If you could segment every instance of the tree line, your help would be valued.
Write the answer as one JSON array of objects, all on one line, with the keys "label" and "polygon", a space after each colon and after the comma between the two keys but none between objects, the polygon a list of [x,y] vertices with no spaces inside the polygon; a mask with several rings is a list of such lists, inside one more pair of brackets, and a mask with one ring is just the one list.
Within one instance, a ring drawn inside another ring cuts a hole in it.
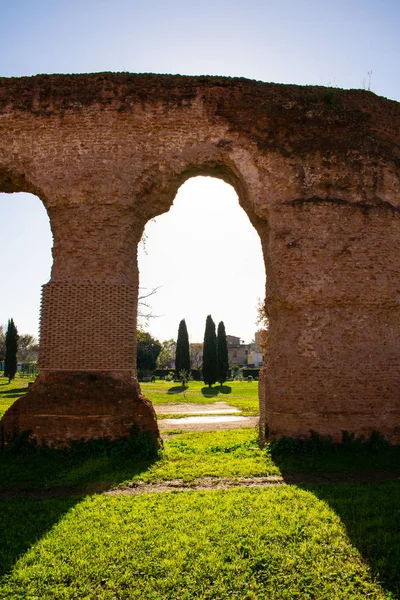
[{"label": "tree line", "polygon": [[162,345],[147,332],[138,329],[137,338],[137,371],[153,371],[156,367],[157,359],[164,353],[164,359],[171,358],[175,353],[175,379],[181,381],[184,386],[190,377],[193,360],[196,356],[196,368],[201,367],[204,384],[211,386],[218,382],[223,385],[227,379],[229,370],[228,352],[225,327],[223,321],[219,322],[217,332],[212,316],[208,315],[206,321],[201,361],[200,366],[197,359],[200,344],[189,344],[189,338],[185,318],[179,323],[177,341],[169,340]]}]

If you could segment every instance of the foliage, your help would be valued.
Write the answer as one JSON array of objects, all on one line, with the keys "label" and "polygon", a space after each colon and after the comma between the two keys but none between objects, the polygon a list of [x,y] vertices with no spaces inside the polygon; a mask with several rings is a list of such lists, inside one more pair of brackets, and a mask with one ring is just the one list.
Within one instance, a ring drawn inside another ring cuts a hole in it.
[{"label": "foliage", "polygon": [[138,329],[137,332],[137,370],[147,370],[151,371],[155,369],[157,358],[161,350],[161,345],[159,341],[151,336],[148,332]]},{"label": "foliage", "polygon": [[8,324],[5,336],[5,357],[4,376],[8,377],[10,382],[14,378],[17,371],[17,363],[18,341],[18,334],[17,329],[12,318],[8,322]]},{"label": "foliage", "polygon": [[337,90],[333,88],[330,88],[325,91],[323,98],[325,103],[329,106],[333,107],[337,105],[338,101]]},{"label": "foliage", "polygon": [[224,323],[222,321],[218,324],[217,341],[218,372],[217,380],[222,386],[227,379],[229,368],[228,350],[227,345],[226,335]]},{"label": "foliage", "polygon": [[35,337],[29,334],[23,334],[19,336],[18,343],[18,351],[17,358],[19,362],[31,363],[32,362],[34,363],[38,361],[39,345]]},{"label": "foliage", "polygon": [[180,381],[182,386],[186,386],[186,385],[192,378],[191,371],[188,371],[184,369],[181,369],[178,374],[177,380],[179,380]]},{"label": "foliage", "polygon": [[232,365],[231,369],[232,375],[232,376],[235,380],[240,370],[240,366],[238,365]]},{"label": "foliage", "polygon": [[269,320],[269,318],[266,310],[265,301],[259,299],[257,305],[257,314],[256,325],[260,327],[259,334],[259,341],[262,353],[264,357],[266,356],[268,349]]},{"label": "foliage", "polygon": [[190,360],[192,368],[200,371],[202,367],[203,349],[203,344],[201,343],[190,343]]},{"label": "foliage", "polygon": [[247,379],[247,378],[251,377],[253,379],[258,380],[260,371],[262,369],[258,368],[242,368],[241,371],[242,377]]},{"label": "foliage", "polygon": [[171,339],[170,340],[166,340],[162,343],[162,347],[156,363],[157,369],[170,369],[174,360],[176,349],[176,344],[175,340]]},{"label": "foliage", "polygon": [[203,380],[206,385],[210,386],[216,383],[218,374],[217,342],[215,328],[215,324],[211,316],[212,315],[207,315],[203,347],[203,364],[202,368],[203,372]]},{"label": "foliage", "polygon": [[179,324],[177,340],[176,346],[175,365],[175,373],[176,379],[180,379],[180,373],[183,372],[190,374],[190,362],[189,341],[187,329],[185,320],[182,319]]}]

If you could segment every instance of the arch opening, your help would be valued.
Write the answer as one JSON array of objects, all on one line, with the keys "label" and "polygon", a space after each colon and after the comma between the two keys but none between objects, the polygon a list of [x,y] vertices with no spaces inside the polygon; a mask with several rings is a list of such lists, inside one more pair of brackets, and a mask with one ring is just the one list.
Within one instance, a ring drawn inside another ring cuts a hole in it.
[{"label": "arch opening", "polygon": [[9,194],[0,193],[0,204],[4,227],[2,231],[3,253],[3,274],[6,284],[3,289],[0,317],[0,323],[4,322],[8,315],[13,316],[14,320],[20,324],[20,329],[37,336],[39,332],[39,315],[41,286],[49,281],[52,265],[52,255],[53,237],[48,214],[42,200],[33,194],[21,192],[13,195],[12,203]]},{"label": "arch opening", "polygon": [[[13,193],[12,202],[9,194],[0,193],[0,206],[4,225],[2,230],[3,254],[3,270],[2,277],[4,282],[0,312],[0,323],[4,328],[11,317],[17,327],[20,338],[18,357],[18,369],[24,372],[28,363],[37,362],[37,344],[39,337],[41,287],[49,280],[52,266],[52,252],[53,238],[48,213],[43,203],[38,196],[25,192]],[[29,343],[29,335],[35,340]]]},{"label": "arch opening", "polygon": [[[260,238],[248,215],[239,203],[237,191],[225,181],[225,177],[205,174],[202,168],[202,175],[186,175],[175,196],[169,210],[147,222],[143,242],[139,247],[140,294],[157,287],[157,293],[150,298],[152,313],[157,316],[149,321],[147,330],[162,343],[167,340],[176,340],[179,322],[184,318],[188,329],[190,344],[199,346],[203,342],[206,317],[211,314],[216,324],[220,321],[224,322],[227,335],[238,339],[238,345],[232,339],[232,347],[228,347],[230,367],[262,368],[263,358],[257,339],[257,305],[265,293],[265,268]],[[201,353],[197,353],[195,368],[201,366]]]}]

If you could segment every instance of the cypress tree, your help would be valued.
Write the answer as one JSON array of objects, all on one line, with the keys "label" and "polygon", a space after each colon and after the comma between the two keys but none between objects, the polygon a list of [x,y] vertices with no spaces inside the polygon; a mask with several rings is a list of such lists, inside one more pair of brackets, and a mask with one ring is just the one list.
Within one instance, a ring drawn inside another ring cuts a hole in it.
[{"label": "cypress tree", "polygon": [[227,378],[229,367],[228,352],[226,336],[225,327],[222,321],[218,324],[217,341],[218,370],[217,380],[221,386],[224,384]]},{"label": "cypress tree", "polygon": [[176,379],[181,379],[181,372],[185,371],[188,377],[190,374],[190,358],[189,341],[187,329],[185,319],[182,319],[179,324],[177,341],[176,345],[175,366],[175,375]]},{"label": "cypress tree", "polygon": [[17,329],[14,323],[13,319],[9,319],[5,339],[5,361],[4,376],[7,376],[10,382],[15,376],[17,369],[17,362],[18,340],[18,334]]},{"label": "cypress tree", "polygon": [[211,316],[212,315],[207,315],[203,348],[203,382],[210,387],[217,381],[218,369],[217,346],[217,342],[215,328],[215,324]]}]

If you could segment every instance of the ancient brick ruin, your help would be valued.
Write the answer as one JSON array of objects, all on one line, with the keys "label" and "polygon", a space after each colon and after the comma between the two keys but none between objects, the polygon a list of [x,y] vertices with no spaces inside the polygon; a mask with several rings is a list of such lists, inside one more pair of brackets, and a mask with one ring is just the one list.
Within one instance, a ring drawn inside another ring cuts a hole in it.
[{"label": "ancient brick ruin", "polygon": [[307,436],[310,430],[340,438],[342,429],[366,435],[376,428],[393,441],[400,442],[400,105],[368,92],[269,84],[241,79],[103,73],[87,75],[54,75],[0,80],[0,192],[28,191],[41,198],[49,215],[54,238],[52,278],[42,289],[40,375],[30,392],[11,407],[1,422],[5,442],[21,431],[30,429],[37,440],[61,445],[70,439],[108,436],[114,438],[145,430],[157,437],[158,433],[153,407],[141,394],[135,377],[135,338],[138,283],[137,246],[147,221],[169,209],[180,185],[193,175],[212,175],[233,185],[242,205],[262,240],[267,279],[266,306],[270,321],[269,345],[262,385],[262,414],[271,435]]}]

